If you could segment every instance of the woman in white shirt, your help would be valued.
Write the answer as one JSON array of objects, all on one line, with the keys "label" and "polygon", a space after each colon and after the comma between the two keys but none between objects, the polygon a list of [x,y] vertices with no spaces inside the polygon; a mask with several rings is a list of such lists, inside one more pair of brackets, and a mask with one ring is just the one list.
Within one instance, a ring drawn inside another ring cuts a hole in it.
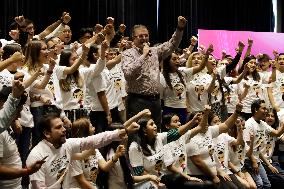
[{"label": "woman in white shirt", "polygon": [[199,65],[191,68],[181,67],[180,66],[179,56],[175,53],[173,53],[164,60],[163,61],[163,70],[160,79],[163,89],[163,93],[162,97],[164,101],[163,114],[164,116],[170,113],[174,113],[178,115],[181,120],[181,123],[184,124],[186,123],[187,115],[186,89],[186,84],[184,80],[189,81],[192,76],[197,73],[204,69],[206,63],[208,59],[209,54],[213,51],[213,45],[207,50],[206,54]]}]

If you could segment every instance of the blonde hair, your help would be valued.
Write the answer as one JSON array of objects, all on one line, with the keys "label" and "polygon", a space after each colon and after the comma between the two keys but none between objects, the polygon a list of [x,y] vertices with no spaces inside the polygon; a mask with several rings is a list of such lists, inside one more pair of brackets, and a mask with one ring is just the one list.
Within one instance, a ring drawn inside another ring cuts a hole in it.
[{"label": "blonde hair", "polygon": [[198,52],[193,52],[193,54],[192,52],[188,58],[186,65],[187,68],[191,68],[192,66],[192,62],[193,56],[198,55],[196,54],[200,55],[200,53]]}]

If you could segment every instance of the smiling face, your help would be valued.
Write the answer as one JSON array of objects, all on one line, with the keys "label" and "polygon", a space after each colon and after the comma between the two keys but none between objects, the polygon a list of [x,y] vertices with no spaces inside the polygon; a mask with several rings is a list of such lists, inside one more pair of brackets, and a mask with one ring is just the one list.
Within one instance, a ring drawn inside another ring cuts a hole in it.
[{"label": "smiling face", "polygon": [[256,70],[256,59],[252,59],[247,63],[249,70],[250,74],[251,73]]},{"label": "smiling face", "polygon": [[279,55],[278,60],[279,70],[282,72],[284,72],[284,53],[283,55]]},{"label": "smiling face", "polygon": [[269,114],[268,112],[265,118],[265,122],[269,125],[272,126],[275,122],[275,117],[273,112],[269,112]]},{"label": "smiling face", "polygon": [[39,55],[39,59],[38,59],[41,64],[46,63],[48,60],[49,54],[49,50],[47,49],[47,45],[43,42],[41,42],[41,49]]},{"label": "smiling face", "polygon": [[193,55],[192,58],[192,67],[195,67],[200,65],[202,60],[202,58],[199,53],[197,53]]}]

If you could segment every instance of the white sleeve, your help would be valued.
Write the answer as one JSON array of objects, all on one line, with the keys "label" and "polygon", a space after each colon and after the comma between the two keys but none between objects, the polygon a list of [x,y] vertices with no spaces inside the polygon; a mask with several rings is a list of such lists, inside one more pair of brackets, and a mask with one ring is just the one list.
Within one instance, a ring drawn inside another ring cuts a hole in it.
[{"label": "white sleeve", "polygon": [[140,166],[144,167],[143,162],[143,154],[138,145],[136,142],[132,142],[129,148],[129,157],[130,163],[132,167],[136,167]]},{"label": "white sleeve", "polygon": [[4,151],[4,132],[0,134],[0,158],[4,158],[3,157],[4,153],[3,155]]},{"label": "white sleeve", "polygon": [[83,170],[82,168],[81,161],[77,160],[72,160],[70,166],[70,173],[71,177],[78,176],[78,175],[83,174]]},{"label": "white sleeve", "polygon": [[277,115],[279,119],[280,124],[281,123],[284,124],[284,109],[281,109],[278,113],[277,111]]},{"label": "white sleeve", "polygon": [[54,29],[56,30],[54,30],[44,38],[47,39],[48,39],[52,37],[56,37],[59,36],[60,32],[63,31],[64,27],[64,26],[65,25],[61,24],[56,28]]},{"label": "white sleeve", "polygon": [[[44,169],[45,165],[42,165],[40,169],[36,172],[29,176],[31,182],[32,181],[40,181],[44,183],[45,183],[45,175],[46,177]],[[30,166],[31,165],[35,162],[42,159],[42,158],[35,156],[37,155],[30,154],[27,159],[26,162],[26,166]]]},{"label": "white sleeve", "polygon": [[178,70],[184,73],[186,77],[190,78],[191,76],[192,78],[193,72],[193,68],[191,67],[192,68],[183,67],[179,67]]},{"label": "white sleeve", "polygon": [[217,138],[215,137],[219,136],[219,125],[215,125],[217,126],[209,126],[209,128],[208,129],[212,136],[212,138]]},{"label": "white sleeve", "polygon": [[58,80],[62,79],[66,79],[67,75],[64,75],[64,69],[67,67],[65,66],[55,66],[54,71],[56,76]]},{"label": "white sleeve", "polygon": [[192,142],[188,142],[190,143],[186,144],[186,153],[188,157],[195,156],[195,155],[199,155],[200,153],[198,145]]},{"label": "white sleeve", "polygon": [[107,89],[107,85],[106,81],[104,77],[101,76],[103,75],[100,75],[94,78],[94,85],[96,86],[95,88],[96,92],[95,90],[96,93],[103,91],[106,91]]}]

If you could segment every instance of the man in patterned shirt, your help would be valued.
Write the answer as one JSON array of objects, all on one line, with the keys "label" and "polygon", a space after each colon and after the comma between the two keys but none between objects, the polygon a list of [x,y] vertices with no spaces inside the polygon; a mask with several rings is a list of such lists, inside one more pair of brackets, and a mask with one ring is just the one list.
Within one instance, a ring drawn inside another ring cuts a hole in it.
[{"label": "man in patterned shirt", "polygon": [[156,124],[160,127],[161,119],[161,106],[159,90],[160,75],[159,66],[159,60],[162,60],[168,56],[179,46],[187,20],[183,17],[179,15],[177,29],[170,40],[156,47],[149,47],[149,32],[146,26],[142,25],[135,25],[133,29],[132,35],[134,46],[127,50],[122,53],[122,69],[124,73],[127,84],[128,97],[126,102],[127,116],[129,118],[136,114],[144,109],[150,109],[153,118]]}]

